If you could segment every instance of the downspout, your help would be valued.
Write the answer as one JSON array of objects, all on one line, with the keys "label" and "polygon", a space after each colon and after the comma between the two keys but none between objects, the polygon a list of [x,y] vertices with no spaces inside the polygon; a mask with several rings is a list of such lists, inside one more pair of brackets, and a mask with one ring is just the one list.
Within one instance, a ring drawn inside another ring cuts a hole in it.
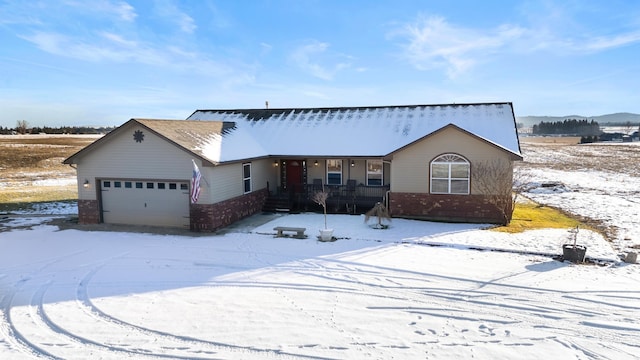
[{"label": "downspout", "polygon": [[392,190],[388,190],[387,192],[386,190],[385,197],[385,206],[388,210],[389,208],[389,195],[391,191]]},{"label": "downspout", "polygon": [[[392,190],[387,190],[385,194],[385,206],[389,211],[389,195],[391,191]],[[383,164],[387,163],[387,164],[391,165],[391,161],[385,160],[383,158]],[[384,175],[383,176],[383,181],[384,179]],[[384,166],[383,169],[384,171]],[[382,173],[384,174],[384,172]]]}]

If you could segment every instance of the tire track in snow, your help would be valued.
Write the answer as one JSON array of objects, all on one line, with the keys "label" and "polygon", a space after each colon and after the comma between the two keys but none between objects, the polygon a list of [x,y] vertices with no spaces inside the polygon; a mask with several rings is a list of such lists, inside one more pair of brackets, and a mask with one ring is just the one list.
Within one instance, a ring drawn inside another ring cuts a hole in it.
[{"label": "tire track in snow", "polygon": [[[151,348],[149,355],[178,358],[193,359],[195,358],[193,354],[204,354],[208,356],[222,352],[226,352],[230,355],[253,356],[263,356],[279,358],[302,359],[320,359],[319,357],[283,352],[278,350],[268,349],[262,349],[200,339],[188,336],[176,335],[171,333],[147,328],[124,321],[106,313],[99,309],[91,300],[88,294],[88,286],[91,280],[101,267],[96,267],[85,276],[78,285],[76,298],[83,311],[95,319],[103,323],[117,326],[121,332],[128,334],[128,336],[139,336],[143,338],[147,338],[150,342],[158,339],[162,339],[162,349],[166,351],[176,351],[188,354],[179,356],[158,354]],[[166,344],[168,343],[175,343],[171,346]]]},{"label": "tire track in snow", "polygon": [[[39,274],[45,269],[55,264],[84,253],[88,250],[81,250],[49,260],[40,260],[44,263],[39,267],[27,274],[21,275],[21,279],[14,284],[9,292],[4,296],[0,302],[0,311],[2,315],[3,322],[0,326],[0,334],[4,335],[5,340],[11,347],[16,348],[19,352],[32,355],[38,357],[43,357],[51,359],[58,359],[58,358],[33,342],[23,335],[16,325],[12,317],[11,312],[14,307],[14,302],[16,294],[23,288],[26,283],[38,278],[35,276]],[[8,273],[20,269],[19,265],[2,270]]]},{"label": "tire track in snow", "polygon": [[44,309],[44,297],[46,292],[51,284],[47,283],[39,288],[34,294],[30,306],[31,308],[35,307],[37,316],[33,322],[40,322],[41,327],[53,332],[55,337],[67,342],[55,343],[50,342],[43,345],[54,346],[72,352],[61,358],[67,358],[77,353],[79,347],[81,348],[86,347],[91,348],[91,352],[92,356],[96,356],[95,352],[105,353],[101,356],[107,356],[115,354],[124,355],[149,355],[140,351],[134,351],[106,345],[72,333],[68,331],[51,320]]},{"label": "tire track in snow", "polygon": [[[638,334],[636,328],[637,323],[631,324],[625,323],[625,318],[633,318],[634,306],[622,306],[604,301],[595,302],[597,306],[575,307],[575,302],[571,293],[552,289],[536,288],[514,285],[504,281],[526,273],[515,273],[488,281],[472,281],[475,285],[471,288],[445,288],[436,286],[444,281],[450,285],[452,281],[462,284],[469,283],[469,279],[445,277],[434,274],[426,278],[422,276],[412,277],[403,271],[392,272],[381,279],[375,276],[374,271],[366,271],[373,265],[357,264],[351,271],[339,276],[332,272],[333,276],[323,275],[324,279],[331,279],[338,282],[347,281],[358,284],[363,294],[374,293],[379,297],[384,297],[387,292],[390,298],[397,296],[396,291],[401,287],[408,300],[415,304],[428,303],[432,308],[426,311],[417,308],[405,307],[372,307],[371,309],[410,312],[422,317],[431,316],[468,322],[491,322],[501,327],[507,333],[511,334],[514,329],[528,330],[534,328],[546,329],[548,340],[558,336],[566,337],[574,350],[579,348],[586,354],[592,353],[591,346],[607,346],[607,343],[620,343],[620,336],[629,338],[628,343],[633,344]],[[395,283],[409,281],[413,283],[428,282],[431,286],[389,286],[390,278]],[[601,319],[610,318],[613,312],[617,321],[612,325],[607,322],[604,326],[599,320],[581,321],[585,318]],[[526,295],[530,291],[546,294],[542,303]],[[574,344],[571,339],[585,339],[599,339],[594,345],[578,342]],[[495,333],[485,326],[481,332],[491,335]],[[624,348],[618,346],[614,348],[622,354],[628,354]],[[468,309],[468,303],[474,303],[473,312]],[[607,330],[613,328],[619,331],[616,335]],[[594,303],[583,296],[582,300]],[[549,319],[553,319],[552,326],[549,326]],[[526,346],[526,337],[521,339]],[[344,266],[338,266],[340,270],[345,270]],[[310,272],[308,276],[319,276]],[[389,280],[386,284],[380,280]],[[298,274],[305,273],[299,269]],[[598,293],[589,295],[600,296]]]},{"label": "tire track in snow", "polygon": [[37,357],[43,357],[49,359],[60,359],[29,340],[18,330],[11,315],[12,304],[16,293],[22,286],[22,285],[26,280],[20,282],[20,284],[3,297],[0,307],[2,310],[2,315],[3,323],[0,327],[0,332],[11,347],[16,348],[19,352]]}]

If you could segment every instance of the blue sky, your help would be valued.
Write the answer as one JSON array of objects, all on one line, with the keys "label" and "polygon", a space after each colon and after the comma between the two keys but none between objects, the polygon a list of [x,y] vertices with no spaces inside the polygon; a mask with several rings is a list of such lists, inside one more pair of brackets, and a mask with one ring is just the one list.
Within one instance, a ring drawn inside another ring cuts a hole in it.
[{"label": "blue sky", "polygon": [[424,104],[513,101],[516,115],[591,116],[617,112],[640,112],[640,2],[634,0],[518,1],[450,1],[244,0],[194,1],[160,0],[155,1],[95,0],[0,1],[0,126],[14,127],[19,119],[34,125],[120,125],[132,117],[184,119],[197,109],[234,108],[263,108],[267,100],[271,108]]}]

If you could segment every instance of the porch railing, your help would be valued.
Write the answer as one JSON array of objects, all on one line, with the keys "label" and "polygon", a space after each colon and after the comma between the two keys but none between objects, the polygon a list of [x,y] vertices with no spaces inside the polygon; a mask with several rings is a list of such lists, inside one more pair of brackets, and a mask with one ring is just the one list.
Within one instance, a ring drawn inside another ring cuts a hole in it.
[{"label": "porch railing", "polygon": [[[351,213],[361,213],[365,212],[371,208],[378,202],[383,202],[386,195],[390,188],[389,184],[385,186],[347,185],[328,185],[324,184],[324,190],[330,194],[327,200],[327,210],[334,213],[340,213],[344,212]],[[322,186],[307,184],[304,187],[304,202],[307,208],[316,206],[311,199],[314,193],[318,191],[322,191]]]}]

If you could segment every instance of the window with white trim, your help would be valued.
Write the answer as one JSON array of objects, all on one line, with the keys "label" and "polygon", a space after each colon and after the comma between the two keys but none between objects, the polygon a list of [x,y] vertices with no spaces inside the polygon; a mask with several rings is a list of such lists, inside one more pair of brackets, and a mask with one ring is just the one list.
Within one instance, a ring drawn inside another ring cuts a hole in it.
[{"label": "window with white trim", "polygon": [[372,159],[367,161],[367,186],[379,186],[383,185],[383,161],[380,159]]},{"label": "window with white trim", "polygon": [[327,185],[342,185],[342,159],[329,159],[326,161],[327,181]]},{"label": "window with white trim", "polygon": [[464,158],[455,154],[444,154],[439,156],[432,161],[430,166],[431,170],[430,172],[431,176],[430,192],[436,194],[469,194],[470,172],[470,163]]},{"label": "window with white trim", "polygon": [[251,163],[244,163],[243,166],[243,178],[244,194],[248,193],[252,191],[251,172]]}]

